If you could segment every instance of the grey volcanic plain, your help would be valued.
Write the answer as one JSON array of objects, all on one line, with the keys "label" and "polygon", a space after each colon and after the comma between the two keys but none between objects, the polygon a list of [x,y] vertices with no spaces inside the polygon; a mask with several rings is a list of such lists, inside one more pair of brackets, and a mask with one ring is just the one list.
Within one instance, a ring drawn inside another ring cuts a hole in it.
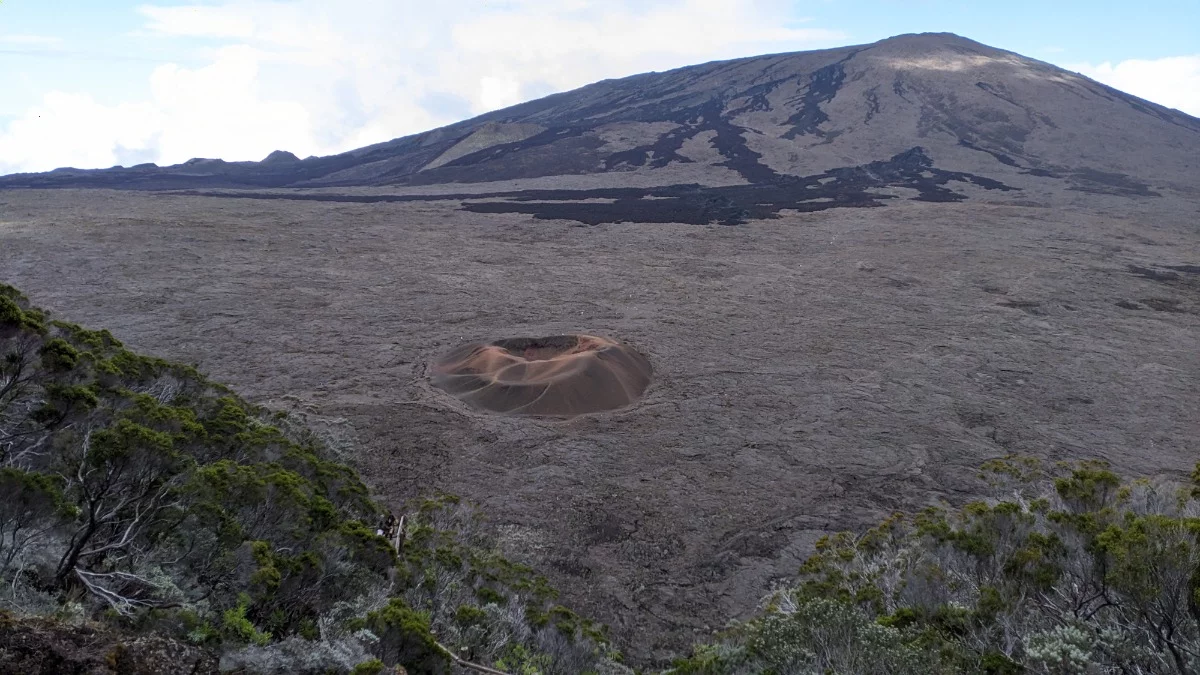
[{"label": "grey volcanic plain", "polygon": [[[443,489],[481,503],[512,555],[537,566],[564,592],[563,601],[607,622],[637,662],[649,663],[754,608],[774,580],[793,574],[824,532],[867,527],[892,511],[981,496],[976,470],[983,460],[1019,452],[1050,459],[1099,458],[1139,475],[1188,471],[1200,457],[1200,122],[1058,69],[952,36],[922,34],[854,48],[738,60],[602,83],[424,134],[336,157],[221,165],[203,161],[172,167],[0,177],[0,276],[64,319],[107,328],[134,348],[191,363],[261,403],[322,417],[353,442],[348,458],[398,511],[408,499]],[[505,338],[590,334],[623,342],[648,359],[654,375],[642,398],[619,410],[565,419],[489,414],[433,386],[434,364],[463,345]]]}]

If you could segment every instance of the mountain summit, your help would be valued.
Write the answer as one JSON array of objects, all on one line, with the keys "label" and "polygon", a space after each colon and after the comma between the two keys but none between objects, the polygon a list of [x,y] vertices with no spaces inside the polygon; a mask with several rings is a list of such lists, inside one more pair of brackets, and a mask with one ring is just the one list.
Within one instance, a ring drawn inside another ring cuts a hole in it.
[{"label": "mountain summit", "polygon": [[[1006,184],[1028,183],[1022,176],[1056,180],[1080,190],[1150,195],[1157,186],[1187,189],[1200,145],[1200,120],[1135,97],[1057,67],[950,34],[901,35],[868,45],[736,59],[605,81],[479,116],[453,125],[332,156],[283,161],[279,152],[261,162],[191,162],[173,167],[59,171],[0,178],[0,186],[143,188],[401,186],[508,181],[586,175],[575,187],[774,185],[850,167],[876,167],[868,172],[906,173],[909,185],[925,182],[924,196],[939,194],[938,186],[979,176]],[[929,177],[930,167],[954,174]],[[541,179],[536,187],[560,187]]]}]

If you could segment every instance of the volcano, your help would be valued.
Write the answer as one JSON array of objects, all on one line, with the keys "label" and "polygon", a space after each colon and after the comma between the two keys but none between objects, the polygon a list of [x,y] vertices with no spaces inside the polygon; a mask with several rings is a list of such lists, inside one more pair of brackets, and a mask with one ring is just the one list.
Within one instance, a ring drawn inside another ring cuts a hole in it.
[{"label": "volcano", "polygon": [[[606,81],[490,113],[461,123],[334,156],[301,159],[278,150],[259,163],[196,159],[168,168],[151,165],[91,171],[69,169],[0,178],[4,187],[103,187],[158,189],[472,185],[503,184],[496,192],[509,200],[473,206],[485,212],[525,212],[545,218],[577,218],[584,222],[729,222],[768,216],[782,208],[817,209],[830,202],[840,206],[873,206],[892,196],[877,190],[915,191],[917,200],[961,200],[971,186],[1004,191],[1032,183],[1093,192],[1152,195],[1157,185],[1192,188],[1200,120],[1113,89],[1063,69],[950,34],[902,35],[870,45],[738,59]],[[607,206],[583,209],[542,203],[594,198],[612,200]],[[568,191],[554,177],[578,176]],[[512,182],[534,189],[512,191]]]},{"label": "volcano", "polygon": [[488,344],[468,344],[447,355],[434,367],[433,384],[471,403],[477,408],[503,413],[566,417],[621,408],[637,400],[649,383],[651,367],[642,356],[627,347],[605,338],[572,335],[501,340]]},{"label": "volcano", "polygon": [[373,488],[399,512],[407,501],[439,489],[481,503],[504,540],[504,555],[546,571],[566,603],[606,622],[636,665],[660,663],[734,616],[747,616],[775,581],[793,575],[825,533],[871,527],[892,512],[990,495],[977,476],[981,462],[1015,453],[1051,460],[1103,459],[1127,475],[1188,475],[1200,436],[1200,121],[1042,62],[948,34],[920,34],[838,49],[737,59],[595,83],[446,127],[337,155],[302,159],[280,150],[260,162],[190,161],[180,165],[0,176],[0,271],[39,305],[85,324],[107,326],[133,349],[193,364],[263,403],[324,419]]}]

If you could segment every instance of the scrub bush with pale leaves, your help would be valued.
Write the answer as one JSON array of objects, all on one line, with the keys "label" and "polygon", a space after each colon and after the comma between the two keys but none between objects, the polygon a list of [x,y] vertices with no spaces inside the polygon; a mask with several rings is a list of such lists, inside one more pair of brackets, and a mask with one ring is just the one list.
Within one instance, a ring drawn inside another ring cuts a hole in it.
[{"label": "scrub bush with pale leaves", "polygon": [[1124,481],[1101,461],[1045,466],[1033,459],[1012,457],[987,463],[982,471],[997,496],[960,508],[932,507],[913,515],[896,514],[862,535],[844,533],[822,539],[795,583],[770,595],[759,617],[729,629],[712,644],[700,646],[672,670],[677,673],[905,673],[1155,673],[1184,675],[1200,671],[1200,466],[1188,482],[1153,480]]}]

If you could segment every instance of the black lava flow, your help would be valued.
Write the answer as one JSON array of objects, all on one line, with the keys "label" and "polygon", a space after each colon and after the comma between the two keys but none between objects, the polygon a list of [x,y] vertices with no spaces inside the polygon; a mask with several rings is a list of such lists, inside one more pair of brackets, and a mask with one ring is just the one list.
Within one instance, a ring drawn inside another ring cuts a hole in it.
[{"label": "black lava flow", "polygon": [[[240,198],[369,203],[462,200],[462,210],[478,213],[523,213],[539,219],[571,220],[588,225],[627,222],[737,225],[751,220],[775,218],[784,210],[811,212],[834,208],[877,207],[895,196],[871,191],[886,188],[908,188],[916,191],[915,200],[937,202],[958,202],[967,198],[946,187],[949,182],[963,182],[991,190],[1011,191],[1016,189],[993,179],[966,173],[937,169],[921,147],[914,147],[889,159],[803,177],[786,176],[772,172],[764,181],[745,185],[709,187],[693,184],[643,188],[615,188],[580,190],[530,190],[499,193],[427,195],[361,195],[224,192],[187,192],[183,194]],[[583,202],[594,199],[610,199],[610,202]]]}]

